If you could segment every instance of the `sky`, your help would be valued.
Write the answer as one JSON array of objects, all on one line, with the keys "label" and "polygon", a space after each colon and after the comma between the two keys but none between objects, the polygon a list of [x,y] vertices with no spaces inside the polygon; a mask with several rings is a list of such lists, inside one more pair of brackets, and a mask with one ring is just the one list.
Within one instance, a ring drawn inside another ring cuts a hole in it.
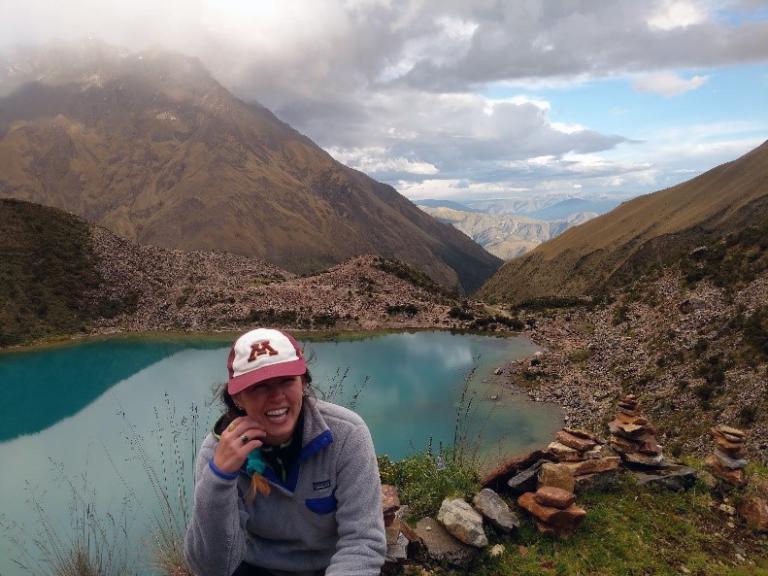
[{"label": "sky", "polygon": [[344,163],[390,184],[411,199],[434,198],[461,200],[491,198],[628,197],[666,188],[743,154],[768,139],[768,0],[151,0],[45,0],[0,0],[0,48],[90,37],[135,50],[161,46],[199,58],[219,82],[243,100],[260,102]]}]

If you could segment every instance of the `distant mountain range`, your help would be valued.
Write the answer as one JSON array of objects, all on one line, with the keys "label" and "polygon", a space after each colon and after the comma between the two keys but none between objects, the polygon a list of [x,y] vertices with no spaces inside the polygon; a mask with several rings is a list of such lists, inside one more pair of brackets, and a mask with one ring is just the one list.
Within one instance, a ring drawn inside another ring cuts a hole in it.
[{"label": "distant mountain range", "polygon": [[560,234],[569,228],[581,224],[598,214],[580,212],[572,214],[565,219],[545,221],[522,216],[490,214],[475,211],[469,212],[443,207],[430,208],[422,205],[422,209],[437,219],[455,226],[491,253],[503,259],[508,260],[526,253],[542,243]]},{"label": "distant mountain range", "polygon": [[187,250],[219,250],[263,259],[295,273],[309,273],[365,253],[400,259],[415,265],[440,284],[469,292],[479,287],[502,262],[452,227],[436,221],[391,188],[341,164],[308,139],[258,104],[241,102],[216,82],[197,60],[158,50],[133,53],[94,42],[62,44],[17,52],[0,62],[0,195],[63,208],[140,243]]},{"label": "distant mountain range", "polygon": [[722,165],[679,185],[623,203],[612,211],[572,229],[552,240],[542,244],[528,254],[505,264],[477,294],[482,298],[517,302],[533,298],[590,295],[632,281],[652,269],[684,261],[697,252],[717,252],[730,235],[743,232],[753,226],[756,231],[763,229],[768,221],[768,141],[740,158]]}]

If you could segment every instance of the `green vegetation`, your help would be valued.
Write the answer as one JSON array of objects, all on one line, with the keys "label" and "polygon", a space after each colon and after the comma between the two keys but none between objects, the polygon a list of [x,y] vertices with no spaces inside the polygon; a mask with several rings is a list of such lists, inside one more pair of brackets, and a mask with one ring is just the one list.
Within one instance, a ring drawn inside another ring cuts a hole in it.
[{"label": "green vegetation", "polygon": [[540,311],[552,309],[571,308],[584,307],[591,308],[596,304],[595,300],[590,298],[574,297],[542,296],[544,297],[537,297],[524,300],[513,307],[514,309],[523,310]]},{"label": "green vegetation", "polygon": [[24,343],[47,336],[80,332],[85,330],[93,319],[99,316],[113,317],[134,310],[139,297],[135,294],[124,300],[93,301],[91,295],[101,283],[92,248],[88,223],[60,210],[14,200],[0,200],[0,255],[0,347]]},{"label": "green vegetation", "polygon": [[388,305],[386,309],[387,314],[392,316],[397,315],[403,315],[409,317],[413,317],[419,312],[419,308],[415,304],[409,303],[410,304],[398,305]]},{"label": "green vegetation", "polygon": [[408,504],[411,509],[411,517],[417,520],[425,516],[436,515],[442,501],[445,497],[454,497],[469,498],[480,489],[479,478],[475,468],[469,461],[459,458],[451,450],[440,454],[436,458],[426,451],[408,457],[398,462],[392,462],[387,456],[379,457],[379,466],[382,483],[397,485],[401,501]]},{"label": "green vegetation", "polygon": [[719,287],[732,288],[747,284],[768,268],[768,223],[757,226],[749,226],[736,233],[719,238],[710,238],[706,245],[696,249],[681,261],[680,267],[688,284],[693,285],[704,279],[708,279]]},{"label": "green vegetation", "polygon": [[[589,512],[583,524],[569,540],[561,541],[539,534],[530,519],[525,518],[518,534],[511,536],[496,535],[491,541],[504,543],[507,553],[495,560],[486,554],[466,572],[478,575],[495,576],[514,574],[533,576],[623,576],[695,574],[699,576],[768,576],[765,544],[742,529],[730,529],[725,526],[724,514],[716,509],[708,489],[700,485],[687,492],[654,491],[635,485],[631,479],[624,479],[613,491],[580,493],[577,502]],[[749,559],[757,561],[757,565],[734,566],[735,554],[738,549]]]}]

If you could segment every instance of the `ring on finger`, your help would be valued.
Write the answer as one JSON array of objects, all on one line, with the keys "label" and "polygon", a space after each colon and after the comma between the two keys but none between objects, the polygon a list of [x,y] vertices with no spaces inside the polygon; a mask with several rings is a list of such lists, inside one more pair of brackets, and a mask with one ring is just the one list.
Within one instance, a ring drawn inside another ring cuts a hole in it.
[{"label": "ring on finger", "polygon": [[231,422],[227,428],[228,431],[230,432],[234,431],[234,430],[236,426],[234,422]]},{"label": "ring on finger", "polygon": [[247,434],[243,434],[240,438],[240,440],[243,445],[247,444],[250,440],[250,439]]}]

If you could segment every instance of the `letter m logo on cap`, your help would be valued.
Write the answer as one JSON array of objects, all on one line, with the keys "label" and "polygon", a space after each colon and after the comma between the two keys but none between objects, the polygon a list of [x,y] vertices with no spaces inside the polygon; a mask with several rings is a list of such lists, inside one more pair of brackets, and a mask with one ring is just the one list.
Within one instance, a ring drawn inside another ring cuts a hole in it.
[{"label": "letter m logo on cap", "polygon": [[275,377],[300,376],[306,373],[307,369],[300,345],[288,334],[280,330],[267,328],[257,328],[242,335],[236,340],[230,351],[227,366],[229,375],[228,382],[228,390],[230,394],[235,394],[262,381]]},{"label": "letter m logo on cap", "polygon": [[267,354],[271,356],[280,354],[270,345],[269,340],[264,340],[251,344],[251,353],[248,359],[248,362],[252,362],[256,360],[258,356],[262,355]]}]

